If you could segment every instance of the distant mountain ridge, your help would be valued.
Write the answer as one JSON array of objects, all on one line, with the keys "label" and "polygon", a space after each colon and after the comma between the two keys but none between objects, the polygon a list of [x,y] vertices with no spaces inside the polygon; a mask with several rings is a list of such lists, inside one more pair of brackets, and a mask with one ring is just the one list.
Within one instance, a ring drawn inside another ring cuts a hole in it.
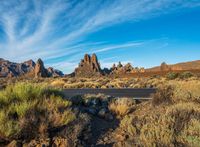
[{"label": "distant mountain ridge", "polygon": [[[125,64],[127,65],[122,65],[120,61],[118,65],[113,64],[113,66],[109,69],[107,68],[101,69],[101,67],[97,57],[96,54],[88,55],[90,54],[85,54],[83,59],[80,62],[77,68],[75,68],[74,72],[70,74],[66,75],[67,76],[72,77],[89,77],[100,76],[125,75],[129,74],[130,75],[152,75],[148,73],[150,73],[155,74],[164,73],[176,71],[178,72],[187,71],[200,71],[200,60],[185,62],[174,64],[168,65],[168,64],[164,62],[159,66],[154,67],[146,69],[144,68],[133,67],[130,63]],[[7,60],[0,58],[0,77],[18,77],[22,76],[34,78],[33,77],[39,78],[37,77],[63,77],[64,75],[62,71],[54,69],[55,68],[50,67],[46,69],[42,60],[38,59],[36,63],[33,60],[29,60],[22,63],[19,63],[11,62]]]},{"label": "distant mountain ridge", "polygon": [[61,72],[62,71],[56,70],[52,68],[51,67],[47,69],[45,68],[42,60],[40,59],[39,58],[36,64],[33,60],[29,60],[22,63],[19,63],[11,62],[2,58],[0,58],[0,77],[10,77],[8,78],[15,77],[23,76],[32,77],[54,77],[61,76],[65,75]]},{"label": "distant mountain ridge", "polygon": [[159,66],[154,67],[152,68],[146,69],[147,72],[151,72],[164,71],[179,71],[194,70],[200,70],[200,60],[196,60],[196,61],[183,62],[169,65],[164,62]]}]

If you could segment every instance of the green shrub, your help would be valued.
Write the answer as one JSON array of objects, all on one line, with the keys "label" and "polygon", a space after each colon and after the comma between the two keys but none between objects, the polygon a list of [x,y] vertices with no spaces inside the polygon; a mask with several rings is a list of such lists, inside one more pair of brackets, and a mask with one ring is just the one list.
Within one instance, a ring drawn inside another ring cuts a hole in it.
[{"label": "green shrub", "polygon": [[167,74],[166,77],[168,80],[173,80],[177,78],[178,78],[179,74],[174,72],[171,72]]},{"label": "green shrub", "polygon": [[16,83],[18,84],[8,86],[4,91],[0,91],[0,138],[9,139],[18,138],[23,137],[23,139],[30,138],[28,139],[34,138],[41,135],[41,131],[43,134],[48,134],[48,130],[52,128],[59,127],[66,125],[75,119],[75,114],[70,110],[71,102],[63,99],[61,94],[59,90],[50,88],[45,85],[38,84],[24,83]]},{"label": "green shrub", "polygon": [[182,73],[178,76],[182,79],[187,79],[194,76],[194,74],[190,72],[184,72]]}]

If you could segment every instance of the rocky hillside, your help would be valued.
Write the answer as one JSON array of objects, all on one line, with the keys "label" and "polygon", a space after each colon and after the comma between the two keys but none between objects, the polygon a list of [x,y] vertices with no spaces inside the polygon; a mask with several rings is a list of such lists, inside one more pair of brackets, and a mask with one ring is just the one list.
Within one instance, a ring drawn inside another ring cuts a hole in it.
[{"label": "rocky hillside", "polygon": [[39,58],[36,64],[33,60],[29,60],[22,63],[17,63],[11,62],[7,60],[0,58],[0,77],[16,77],[20,76],[35,77],[51,77],[62,76],[64,75],[61,71],[50,68],[46,69],[44,65],[42,60],[40,59]]},{"label": "rocky hillside", "polygon": [[193,61],[180,63],[174,64],[173,65],[169,65],[164,62],[159,66],[148,69],[146,71],[150,72],[169,71],[179,71],[194,70],[200,70],[200,60],[196,60],[198,61]]}]

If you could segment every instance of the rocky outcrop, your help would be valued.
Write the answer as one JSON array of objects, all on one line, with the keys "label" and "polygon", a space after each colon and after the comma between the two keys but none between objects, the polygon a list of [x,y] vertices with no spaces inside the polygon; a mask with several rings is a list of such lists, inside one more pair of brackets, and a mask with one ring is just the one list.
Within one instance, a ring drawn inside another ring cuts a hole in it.
[{"label": "rocky outcrop", "polygon": [[9,60],[0,59],[0,77],[14,77],[24,75],[29,72],[32,72],[34,69],[35,64],[34,61],[30,60],[23,63],[16,63],[8,61]]},{"label": "rocky outcrop", "polygon": [[168,65],[164,62],[163,62],[160,67],[160,70],[163,71],[170,71],[171,69],[169,65]]},{"label": "rocky outcrop", "polygon": [[37,65],[33,60],[29,60],[22,63],[18,63],[7,61],[9,60],[5,60],[1,58],[0,59],[0,77],[9,77],[7,78],[23,76],[32,78],[35,77],[59,77],[64,75],[61,71],[57,70],[56,70],[52,68],[51,67],[47,69],[45,68],[42,60],[40,58],[37,62]]},{"label": "rocky outcrop", "polygon": [[46,70],[48,70],[48,73],[50,77],[60,77],[64,76],[63,72],[59,70],[57,70],[51,67],[50,67]]},{"label": "rocky outcrop", "polygon": [[78,68],[75,69],[75,76],[84,77],[89,77],[97,75],[100,76],[98,75],[102,75],[102,71],[96,55],[97,54],[92,54],[92,56],[91,56],[87,54],[85,54],[84,59],[82,59],[78,67]]},{"label": "rocky outcrop", "polygon": [[112,74],[120,74],[135,73],[141,73],[145,72],[145,69],[144,68],[140,68],[136,67],[135,68],[129,63],[127,63],[127,64],[123,66],[120,61],[117,66],[114,64],[113,65],[111,69],[110,69]]},{"label": "rocky outcrop", "polygon": [[100,65],[97,58],[96,54],[93,54],[91,58],[92,67],[95,72],[100,72],[101,70]]},{"label": "rocky outcrop", "polygon": [[42,60],[40,59],[39,58],[36,64],[34,72],[35,72],[35,76],[36,78],[41,77],[49,77],[48,71],[44,66],[44,64]]},{"label": "rocky outcrop", "polygon": [[113,64],[113,65],[110,69],[106,68],[105,68],[102,70],[99,63],[96,55],[94,54],[91,56],[87,54],[85,54],[84,59],[82,59],[78,66],[75,70],[72,75],[79,77],[87,77],[103,75],[118,75],[132,73],[141,73],[145,72],[145,69],[143,68],[131,67],[133,66],[129,63],[128,63],[125,65],[123,65],[120,61],[117,65]]}]

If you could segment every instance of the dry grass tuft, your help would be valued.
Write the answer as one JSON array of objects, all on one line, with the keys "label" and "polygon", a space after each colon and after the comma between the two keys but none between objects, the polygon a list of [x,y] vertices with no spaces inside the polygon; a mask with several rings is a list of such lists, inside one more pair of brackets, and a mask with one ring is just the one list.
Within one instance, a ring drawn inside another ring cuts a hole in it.
[{"label": "dry grass tuft", "polygon": [[109,105],[109,110],[118,116],[123,116],[129,113],[133,108],[135,104],[135,100],[133,100],[129,98],[118,98],[120,99],[113,100]]},{"label": "dry grass tuft", "polygon": [[154,106],[162,104],[166,105],[167,104],[171,104],[172,102],[173,97],[174,93],[174,88],[171,86],[163,86],[159,88],[155,94],[153,94],[152,105]]}]

